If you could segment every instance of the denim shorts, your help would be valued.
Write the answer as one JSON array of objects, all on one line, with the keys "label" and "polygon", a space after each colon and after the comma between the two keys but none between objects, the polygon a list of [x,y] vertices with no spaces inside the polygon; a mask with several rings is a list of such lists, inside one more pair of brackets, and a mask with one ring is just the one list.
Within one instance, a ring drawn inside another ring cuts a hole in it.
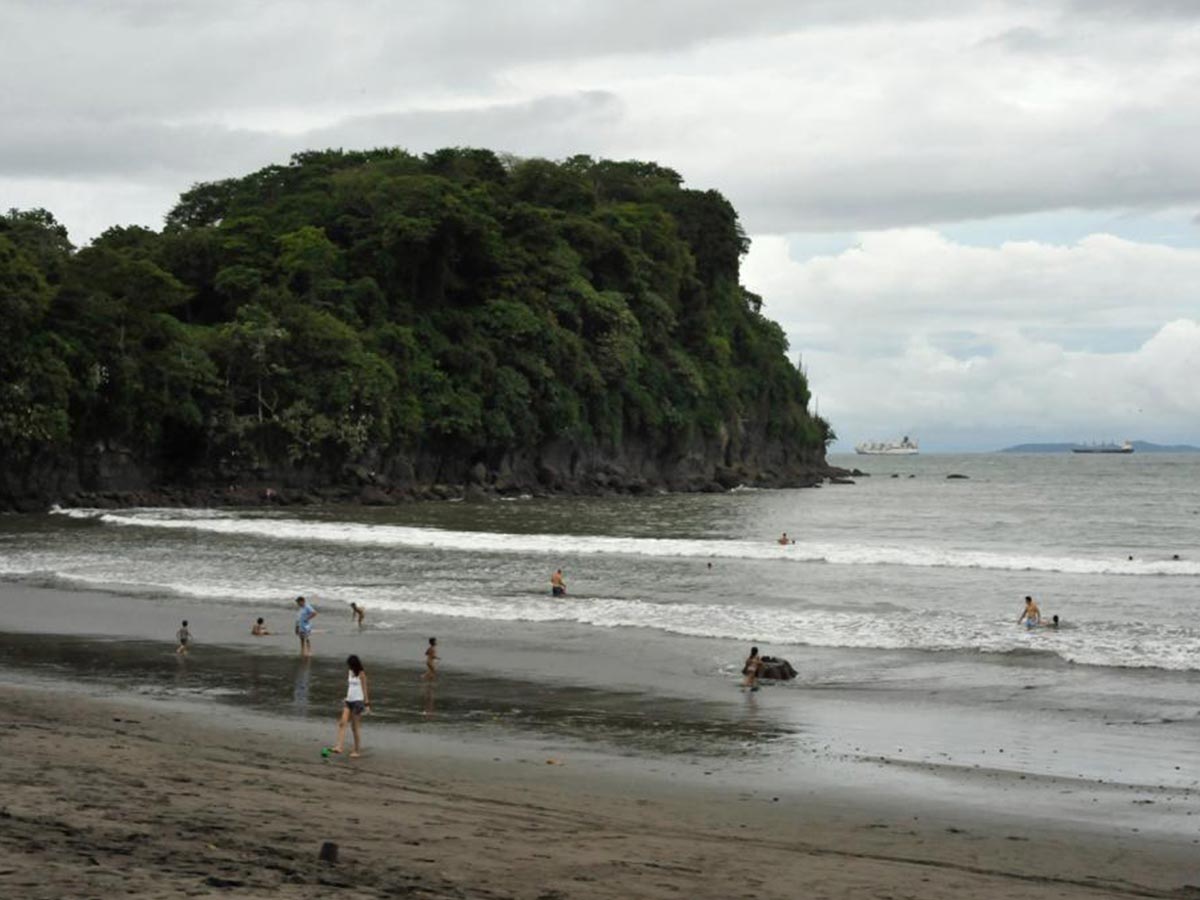
[{"label": "denim shorts", "polygon": [[345,705],[353,715],[363,715],[365,708],[365,701],[354,701],[346,700]]}]

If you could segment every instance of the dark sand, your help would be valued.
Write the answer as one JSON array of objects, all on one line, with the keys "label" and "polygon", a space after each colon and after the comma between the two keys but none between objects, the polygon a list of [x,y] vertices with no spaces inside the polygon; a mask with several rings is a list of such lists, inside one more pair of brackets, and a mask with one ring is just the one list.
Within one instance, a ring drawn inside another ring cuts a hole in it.
[{"label": "dark sand", "polygon": [[[809,688],[799,693],[763,691],[756,710],[735,690],[706,698],[702,681],[637,692],[620,678],[567,678],[543,667],[531,678],[510,662],[519,645],[476,657],[481,672],[463,665],[463,646],[452,642],[445,681],[429,697],[417,683],[419,636],[355,631],[346,619],[327,618],[310,668],[299,665],[290,635],[251,639],[245,610],[109,595],[0,584],[0,743],[4,788],[0,806],[0,897],[263,896],[598,898],[1200,897],[1200,863],[1193,718],[1169,724],[1091,726],[1075,711],[1021,719],[1007,709],[985,721],[965,718],[983,699],[1025,707],[990,688],[973,687],[969,705],[931,704],[920,689]],[[1047,776],[1035,759],[1008,752],[1002,765],[907,759],[899,746],[880,756],[822,748],[836,734],[846,743],[943,733],[958,744],[978,721],[1040,728],[1066,752],[1074,734],[1079,747],[1061,767],[1143,758],[1138,779]],[[343,655],[350,649],[367,654],[379,712],[365,720],[366,756],[322,762],[344,686]],[[200,639],[188,660],[176,660],[169,638],[183,613]],[[336,867],[317,862],[325,840],[341,845]],[[290,623],[280,610],[269,617],[276,628]]]},{"label": "dark sand", "polygon": [[[628,781],[567,760],[548,761],[498,744],[493,758],[429,756],[373,748],[360,760],[321,761],[318,748],[332,735],[330,723],[265,719],[200,703],[183,710],[157,701],[108,699],[34,686],[0,688],[0,741],[6,785],[0,813],[0,896],[33,898],[99,896],[284,896],[568,898],[621,897],[774,897],[1065,898],[1200,896],[1194,862],[1168,848],[1129,838],[1019,832],[984,821],[927,821],[813,800],[773,803],[766,797],[723,790]],[[338,865],[318,862],[319,847],[326,839],[339,843]]]}]

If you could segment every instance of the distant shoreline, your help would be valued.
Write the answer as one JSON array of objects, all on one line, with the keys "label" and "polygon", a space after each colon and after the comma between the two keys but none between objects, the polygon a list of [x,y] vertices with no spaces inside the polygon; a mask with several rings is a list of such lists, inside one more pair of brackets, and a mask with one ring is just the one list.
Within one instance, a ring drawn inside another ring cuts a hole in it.
[{"label": "distant shoreline", "polygon": [[[1072,442],[1048,442],[1046,443],[1027,443],[1015,445],[996,451],[1002,453],[1068,453],[1078,448],[1090,446],[1086,443]],[[1131,441],[1135,453],[1200,453],[1200,447],[1186,444],[1164,445],[1143,441]]]}]

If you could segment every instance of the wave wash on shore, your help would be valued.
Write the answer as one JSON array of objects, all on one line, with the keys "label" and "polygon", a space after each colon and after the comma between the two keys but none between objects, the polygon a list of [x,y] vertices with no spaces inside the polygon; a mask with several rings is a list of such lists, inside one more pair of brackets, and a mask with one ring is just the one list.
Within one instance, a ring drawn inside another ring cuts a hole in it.
[{"label": "wave wash on shore", "polygon": [[55,514],[117,526],[182,530],[283,541],[432,549],[450,551],[545,555],[549,556],[604,555],[794,561],[804,563],[964,568],[1098,575],[1147,575],[1200,577],[1200,563],[1177,560],[1119,560],[1083,557],[1046,557],[936,548],[799,541],[788,545],[741,540],[655,538],[557,534],[516,534],[346,522],[317,521],[204,509],[138,509],[118,511],[55,508]]},{"label": "wave wash on shore", "polygon": [[[148,509],[116,511],[64,510],[56,517],[77,539],[10,553],[0,560],[0,576],[34,583],[259,607],[281,601],[290,590],[314,595],[333,608],[352,600],[369,605],[373,627],[396,630],[427,616],[498,623],[552,623],[585,629],[641,628],[682,637],[756,642],[767,638],[774,647],[816,646],[929,652],[1036,653],[1086,665],[1191,670],[1200,658],[1200,632],[1185,614],[1168,616],[1156,584],[1186,595],[1197,566],[1187,561],[1121,562],[1082,558],[1033,558],[987,553],[845,544],[783,546],[767,541],[498,533],[352,522],[313,521],[236,511]],[[1016,629],[1012,573],[1019,569],[1029,579],[1080,582],[1073,598],[1064,582],[1042,596],[1044,614],[1065,613],[1065,629]],[[579,560],[566,603],[550,598],[539,576],[562,558]]]}]

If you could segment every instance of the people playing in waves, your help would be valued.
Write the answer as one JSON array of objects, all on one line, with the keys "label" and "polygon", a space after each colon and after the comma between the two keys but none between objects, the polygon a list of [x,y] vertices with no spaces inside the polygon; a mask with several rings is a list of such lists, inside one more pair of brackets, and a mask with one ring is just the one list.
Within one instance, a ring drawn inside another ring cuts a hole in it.
[{"label": "people playing in waves", "polygon": [[794,544],[796,540],[789,538],[789,537],[786,531],[781,533],[781,535],[777,542],[777,543],[781,545],[785,545]]},{"label": "people playing in waves", "polygon": [[1018,625],[1022,624],[1029,628],[1033,628],[1039,625],[1041,621],[1041,614],[1038,606],[1031,596],[1025,596],[1025,606],[1018,620]]},{"label": "people playing in waves", "polygon": [[430,637],[428,646],[425,652],[426,670],[422,676],[422,680],[429,682],[435,681],[437,677],[437,663],[439,659],[437,652],[437,637]]},{"label": "people playing in waves", "polygon": [[354,745],[350,758],[358,758],[361,751],[360,724],[363,713],[371,708],[366,671],[356,655],[352,655],[347,658],[348,674],[348,685],[347,692],[338,723],[336,741],[330,752],[337,754],[342,753],[347,725],[351,727]]},{"label": "people playing in waves", "polygon": [[365,612],[365,606],[360,606],[352,601],[350,605],[352,617],[360,628],[362,628],[364,624]]},{"label": "people playing in waves", "polygon": [[550,579],[552,594],[555,597],[564,597],[566,594],[566,587],[563,575],[562,569],[558,568],[552,575]]},{"label": "people playing in waves", "polygon": [[266,636],[270,634],[266,626],[263,617],[258,617],[252,626],[251,631],[252,636]]},{"label": "people playing in waves", "polygon": [[177,632],[177,637],[178,645],[175,654],[183,656],[188,654],[188,644],[191,638],[187,620],[183,620],[180,628]]},{"label": "people playing in waves", "polygon": [[306,600],[303,596],[298,596],[295,601],[297,608],[295,632],[300,642],[300,656],[306,658],[312,655],[311,645],[312,621],[318,613]]},{"label": "people playing in waves", "polygon": [[757,683],[762,665],[762,660],[759,655],[759,650],[757,646],[751,647],[750,654],[744,664],[742,672],[744,676],[743,687],[753,691],[759,690]]}]

